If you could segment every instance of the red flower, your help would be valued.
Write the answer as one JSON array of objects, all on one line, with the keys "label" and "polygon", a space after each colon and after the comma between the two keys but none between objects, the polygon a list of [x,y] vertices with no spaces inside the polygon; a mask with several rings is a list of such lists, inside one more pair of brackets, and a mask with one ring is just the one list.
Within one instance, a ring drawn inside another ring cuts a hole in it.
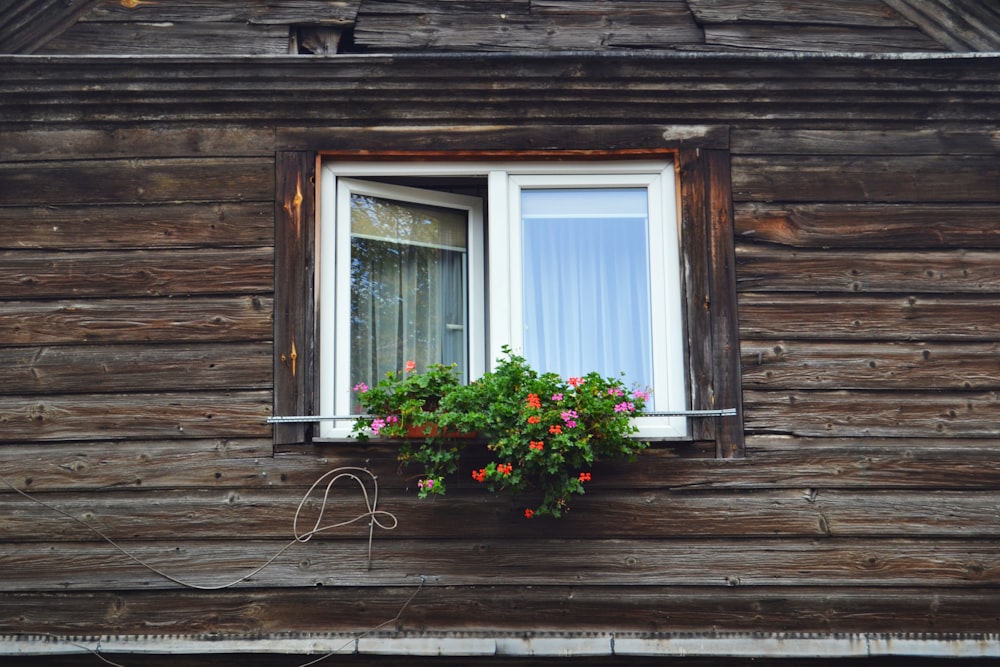
[{"label": "red flower", "polygon": [[549,433],[551,434],[555,434],[557,435],[562,433],[562,429],[560,425],[553,425],[549,427]]},{"label": "red flower", "polygon": [[529,393],[527,399],[527,403],[530,407],[535,408],[541,408],[540,400],[537,394]]},{"label": "red flower", "polygon": [[530,519],[534,516],[535,512],[531,509],[530,508],[525,510],[524,514],[525,518]]},{"label": "red flower", "polygon": [[475,470],[472,471],[472,476],[474,480],[481,483],[485,481],[486,477],[486,473],[485,469],[481,469],[477,471]]},{"label": "red flower", "polygon": [[527,418],[527,422],[530,424],[536,424],[540,422],[541,420],[539,416],[535,415],[532,415]]},{"label": "red flower", "polygon": [[541,451],[544,447],[544,443],[541,441],[529,441],[529,449]]},{"label": "red flower", "polygon": [[573,387],[577,387],[584,382],[583,378],[577,377],[570,377],[567,381],[568,384]]},{"label": "red flower", "polygon": [[411,372],[415,370],[417,366],[415,362],[411,360],[409,360],[405,362],[405,371],[407,372]]},{"label": "red flower", "polygon": [[579,480],[582,482],[587,482],[591,481],[591,473],[587,472],[581,472],[579,475]]},{"label": "red flower", "polygon": [[505,464],[497,464],[497,471],[505,476],[509,476],[512,471],[512,465],[509,463]]}]

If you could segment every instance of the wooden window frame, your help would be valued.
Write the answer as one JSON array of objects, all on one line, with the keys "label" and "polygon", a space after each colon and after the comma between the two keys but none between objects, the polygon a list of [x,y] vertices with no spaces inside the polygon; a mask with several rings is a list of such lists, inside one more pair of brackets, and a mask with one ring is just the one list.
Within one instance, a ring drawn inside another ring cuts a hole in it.
[{"label": "wooden window frame", "polygon": [[[627,157],[649,157],[671,153],[677,167],[680,205],[684,311],[689,404],[691,410],[736,409],[736,416],[692,418],[689,430],[694,441],[713,441],[718,458],[735,458],[744,456],[733,220],[729,151],[725,149],[688,147],[675,149],[628,150]],[[315,151],[286,151],[276,154],[274,356],[274,415],[316,415],[318,383],[315,275],[316,180],[321,154]],[[388,151],[376,155],[391,160],[415,159],[476,160],[540,158],[539,151],[464,151],[460,152]],[[274,444],[280,446],[311,442],[314,429],[309,422],[273,424]],[[544,151],[544,158],[608,159],[625,157],[622,151],[567,151]],[[372,152],[337,151],[337,156],[373,159]]]}]

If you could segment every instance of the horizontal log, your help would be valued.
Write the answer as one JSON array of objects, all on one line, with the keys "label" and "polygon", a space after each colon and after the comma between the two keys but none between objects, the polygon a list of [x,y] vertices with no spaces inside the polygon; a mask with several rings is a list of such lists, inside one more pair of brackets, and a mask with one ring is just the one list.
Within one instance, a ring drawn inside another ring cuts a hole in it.
[{"label": "horizontal log", "polygon": [[822,24],[855,26],[904,27],[912,25],[898,14],[864,0],[842,0],[836,3],[808,2],[789,4],[780,0],[688,0],[691,10],[700,23],[736,23],[740,22],[794,24]]},{"label": "horizontal log", "polygon": [[199,438],[230,437],[265,437],[271,433],[266,419],[271,413],[272,396],[270,391],[208,391],[202,392],[153,394],[147,393],[40,396],[31,398],[0,396],[0,441],[35,440],[40,441],[182,437]]},{"label": "horizontal log", "polygon": [[[273,456],[269,438],[144,440],[125,447],[116,441],[62,442],[13,441],[0,448],[0,472],[11,484],[33,493],[138,488],[159,490],[296,488],[298,497],[324,473],[344,466],[369,468],[378,476],[380,489],[412,493],[418,470],[399,470],[398,445],[329,444],[319,448],[297,446]],[[602,495],[616,490],[655,498],[658,491],[696,491],[712,489],[763,490],[816,488],[829,489],[1000,489],[1000,463],[989,440],[954,439],[949,447],[943,438],[836,439],[828,436],[823,442],[796,439],[800,447],[755,444],[755,457],[742,459],[678,458],[671,447],[656,447],[643,452],[636,463],[598,464],[591,495],[579,498],[599,504]],[[482,465],[472,452],[462,460],[463,469],[448,483],[450,489],[480,499],[489,498],[468,472]],[[524,510],[519,501],[493,500],[495,512],[511,512],[519,522]],[[11,492],[5,484],[0,484],[0,493]]]},{"label": "horizontal log", "polygon": [[739,289],[746,291],[879,293],[886,292],[968,294],[994,294],[1000,291],[1000,252],[970,250],[932,251],[791,250],[756,244],[739,244],[735,247]]},{"label": "horizontal log", "polygon": [[106,54],[129,55],[187,55],[194,52],[204,55],[224,56],[229,55],[272,56],[289,54],[289,33],[287,25],[256,25],[224,22],[204,23],[159,22],[155,23],[113,23],[79,22],[48,42],[35,52],[40,55],[93,55]]},{"label": "horizontal log", "polygon": [[[995,446],[988,439],[947,437],[911,439],[887,438],[860,438],[796,437],[778,434],[760,434],[747,437],[747,455],[763,461],[775,455],[780,462],[794,453],[810,452],[816,454],[843,456],[850,451],[862,456],[866,454],[880,456],[894,453],[905,458],[919,451],[921,456],[951,456],[952,462],[964,459],[970,455],[976,457],[982,456],[983,452],[994,450]],[[920,445],[914,449],[916,442]]]},{"label": "horizontal log", "polygon": [[45,205],[118,203],[274,201],[274,158],[206,158],[151,159],[25,163],[0,163],[0,205]]},{"label": "horizontal log", "polygon": [[[361,586],[415,586],[422,578],[440,586],[504,585],[513,586],[589,585],[642,586],[862,586],[930,586],[948,589],[996,587],[1000,582],[1000,547],[988,541],[895,539],[863,540],[854,539],[786,540],[747,543],[718,540],[664,540],[522,539],[464,540],[458,523],[455,540],[377,540],[368,564],[367,527],[356,527],[357,541],[312,541],[301,544],[286,541],[194,542],[184,539],[154,543],[139,541],[116,542],[130,557],[108,543],[64,543],[59,545],[5,544],[3,559],[5,577],[0,585],[3,592],[152,590],[182,586],[149,569],[149,565],[191,586],[219,588],[246,577],[240,588],[309,587],[351,584]],[[265,569],[253,572],[276,554]]]},{"label": "horizontal log", "polygon": [[762,128],[732,128],[732,149],[735,154],[818,155],[883,156],[890,155],[997,155],[1000,151],[1000,131],[986,127],[981,129],[964,126],[876,129],[800,129],[776,127]]},{"label": "horizontal log", "polygon": [[0,251],[0,299],[99,298],[216,294],[235,295],[270,293],[274,288],[274,248],[266,247],[251,249],[174,249],[158,251],[103,251],[81,252]]},{"label": "horizontal log", "polygon": [[775,51],[792,52],[796,51],[819,52],[839,50],[870,53],[929,52],[946,50],[937,42],[913,27],[867,28],[861,31],[854,27],[844,27],[833,25],[789,25],[736,23],[704,25],[704,42],[708,48],[723,49],[767,49]]},{"label": "horizontal log", "polygon": [[18,302],[0,302],[0,346],[22,346],[94,343],[101,344],[136,343],[188,343],[199,342],[216,343],[240,341],[266,341],[272,339],[272,298],[250,296],[233,298],[212,297]]},{"label": "horizontal log", "polygon": [[809,204],[752,203],[743,202],[735,206],[734,221],[736,233],[746,239],[795,247],[889,249],[900,250],[905,248],[934,249],[964,248],[991,249],[1000,247],[1000,224],[995,205],[955,204]]},{"label": "horizontal log", "polygon": [[235,4],[226,0],[213,0],[208,2],[196,0],[173,0],[169,3],[100,3],[84,16],[80,21],[110,22],[114,21],[135,22],[165,21],[188,22],[223,22],[282,25],[320,23],[338,23],[354,20],[360,3],[356,0],[269,0],[265,3]]},{"label": "horizontal log", "polygon": [[206,156],[273,157],[274,129],[235,124],[213,125],[179,128],[147,126],[110,128],[82,127],[55,129],[40,128],[29,132],[0,130],[0,160],[12,162],[48,160],[57,161],[87,159],[191,157]]},{"label": "horizontal log", "polygon": [[0,393],[24,397],[35,394],[108,393],[154,391],[191,391],[225,389],[263,389],[272,387],[273,350],[270,342],[190,345],[134,345],[9,348],[4,352],[6,363],[6,381],[0,388]]},{"label": "horizontal log", "polygon": [[[379,489],[377,509],[385,513],[377,518],[385,525],[397,525],[391,532],[379,533],[383,539],[455,539],[455,519],[461,516],[462,538],[499,539],[516,534],[519,539],[572,538],[584,532],[592,539],[654,539],[692,537],[763,539],[778,537],[944,537],[973,539],[994,537],[1000,529],[1000,518],[995,509],[1000,497],[999,491],[903,491],[833,490],[814,488],[743,492],[674,492],[654,490],[623,491],[596,486],[584,496],[571,499],[572,510],[558,521],[523,521],[523,506],[533,498],[496,499],[482,489],[453,491],[443,498],[417,500],[415,490]],[[100,534],[114,540],[175,540],[179,534],[191,540],[283,539],[292,537],[295,515],[302,505],[298,526],[301,534],[318,527],[317,540],[356,539],[356,530],[334,527],[368,511],[360,488],[353,480],[342,479],[325,498],[323,485],[309,495],[299,488],[186,490],[157,492],[148,490],[93,494],[32,494],[33,501],[19,494],[0,493],[0,525],[6,542],[45,543],[95,541]]]},{"label": "horizontal log", "polygon": [[799,391],[793,390],[784,392],[744,391],[744,424],[748,432],[767,433],[781,433],[811,437],[885,437],[912,438],[949,436],[995,438],[1000,417],[1000,395],[996,392],[925,392]]},{"label": "horizontal log", "polygon": [[744,387],[751,389],[851,389],[916,391],[925,390],[983,390],[1000,389],[1000,343],[932,343],[920,344],[889,342],[876,343],[777,341],[743,340],[741,344],[742,376]]},{"label": "horizontal log", "polygon": [[98,250],[214,247],[255,247],[272,245],[274,241],[273,202],[231,202],[198,204],[68,206],[0,207],[0,249]]},{"label": "horizontal log", "polygon": [[736,201],[835,202],[879,202],[894,203],[917,202],[997,202],[1000,198],[996,185],[1000,180],[1000,161],[992,156],[755,156],[735,155],[732,159],[733,195]]},{"label": "horizontal log", "polygon": [[[224,634],[261,636],[270,633],[364,633],[405,611],[391,629],[401,631],[523,632],[530,622],[533,631],[608,632],[660,632],[747,631],[749,618],[757,632],[773,628],[791,632],[893,632],[905,627],[910,632],[995,632],[1000,591],[984,588],[980,590],[907,587],[715,587],[556,585],[527,588],[501,585],[474,586],[423,586],[415,596],[416,584],[411,584],[381,588],[346,586],[263,591],[242,589],[205,594],[193,591],[126,591],[83,593],[0,593],[0,632],[21,634],[48,633],[74,636]],[[214,655],[208,663],[185,655],[185,664],[242,667],[248,658],[226,663],[227,656]],[[176,666],[176,656],[160,663],[155,656],[143,657],[143,664]],[[406,664],[423,665],[419,657],[407,656]],[[578,657],[572,664],[599,664]],[[700,665],[721,664],[717,657],[709,663],[683,663]],[[628,665],[647,664],[632,658]],[[796,659],[796,664],[814,664]]]},{"label": "horizontal log", "polygon": [[[607,15],[611,13],[605,0],[518,0],[524,12],[534,15],[547,15],[558,16],[578,14]],[[685,0],[627,0],[626,2],[616,4],[614,8],[615,12],[635,16],[664,13],[677,14],[688,14],[690,10]],[[418,1],[412,3],[414,7],[426,7],[430,4],[438,5],[439,11],[451,3],[428,3]],[[392,7],[397,2],[379,2],[385,7]],[[366,4],[365,13],[369,11]]]},{"label": "horizontal log", "polygon": [[979,341],[990,342],[1000,339],[1000,320],[995,315],[1000,305],[1000,300],[993,295],[982,298],[964,297],[948,297],[846,295],[841,297],[775,293],[747,292],[739,295],[740,332],[742,339],[779,340],[791,339],[808,340],[870,341]]},{"label": "horizontal log", "polygon": [[705,40],[702,31],[689,14],[678,6],[677,10],[638,15],[605,13],[601,15],[573,14],[554,16],[550,14],[531,15],[499,13],[493,10],[473,12],[421,13],[417,15],[359,14],[354,33],[356,43],[375,50],[406,50],[431,48],[455,51],[497,51],[523,49],[542,50],[603,49],[611,45],[656,45],[701,44]]},{"label": "horizontal log", "polygon": [[524,122],[516,125],[424,125],[415,132],[413,127],[348,127],[317,124],[306,127],[284,127],[277,130],[276,142],[281,150],[311,150],[320,145],[324,151],[358,152],[358,146],[365,146],[364,153],[375,152],[428,151],[435,155],[447,151],[456,157],[476,157],[477,151],[497,151],[499,159],[521,151],[580,150],[582,158],[617,151],[635,155],[649,155],[651,150],[667,150],[682,147],[693,147],[726,149],[729,145],[729,127],[720,125],[690,124],[611,124],[593,125],[531,124]]}]

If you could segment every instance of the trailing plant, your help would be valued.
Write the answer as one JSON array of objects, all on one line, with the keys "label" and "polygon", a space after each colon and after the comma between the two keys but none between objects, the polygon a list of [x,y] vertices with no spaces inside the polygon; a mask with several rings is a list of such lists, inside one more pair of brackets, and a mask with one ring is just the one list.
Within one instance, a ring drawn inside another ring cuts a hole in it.
[{"label": "trailing plant", "polygon": [[[487,444],[488,462],[471,476],[495,492],[540,493],[541,502],[524,510],[527,518],[544,515],[559,517],[569,509],[569,496],[584,493],[595,461],[633,457],[648,444],[631,437],[637,430],[633,417],[645,407],[648,392],[627,389],[621,379],[603,377],[597,372],[565,379],[554,373],[540,373],[506,347],[494,370],[468,385],[462,385],[453,367],[432,366],[420,374],[410,367],[401,373],[391,373],[373,388],[356,387],[363,407],[372,415],[358,419],[354,431],[359,435],[399,436],[418,428],[421,438],[404,442],[399,455],[404,464],[420,463],[425,471],[417,486],[420,497],[445,494],[447,477],[457,472],[460,453],[467,443],[453,436],[474,431]],[[427,391],[439,392],[436,403],[428,397]]]}]

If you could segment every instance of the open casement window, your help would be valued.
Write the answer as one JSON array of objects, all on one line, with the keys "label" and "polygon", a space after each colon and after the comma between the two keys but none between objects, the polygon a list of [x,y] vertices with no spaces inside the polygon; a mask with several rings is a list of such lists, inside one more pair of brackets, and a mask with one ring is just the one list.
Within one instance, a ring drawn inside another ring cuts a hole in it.
[{"label": "open casement window", "polygon": [[[412,359],[420,368],[435,362],[458,364],[464,378],[476,378],[509,346],[539,368],[573,376],[595,370],[653,390],[652,413],[739,408],[739,380],[727,153],[684,150],[654,159],[628,160],[363,162],[325,157],[318,170],[319,210],[314,230],[302,232],[292,206],[278,204],[276,307],[275,414],[348,416],[357,411],[351,388],[362,382],[369,384]],[[639,417],[641,437],[715,441],[718,455],[733,456],[743,452],[739,415],[722,419],[675,415]],[[347,435],[351,420],[274,425],[277,445]],[[279,165],[299,165],[306,183],[314,183],[312,156],[297,152],[279,160]],[[295,200],[295,178],[279,176],[279,198]],[[286,277],[293,275],[301,292],[291,296]],[[314,303],[313,316],[299,311]],[[290,336],[289,323],[301,333]]]}]

